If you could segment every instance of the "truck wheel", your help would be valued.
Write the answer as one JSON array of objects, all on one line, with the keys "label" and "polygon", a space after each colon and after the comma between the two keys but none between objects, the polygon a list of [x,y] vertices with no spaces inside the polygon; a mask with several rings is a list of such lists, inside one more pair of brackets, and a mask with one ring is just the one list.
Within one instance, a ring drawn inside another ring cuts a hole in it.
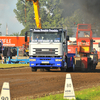
[{"label": "truck wheel", "polygon": [[43,72],[44,70],[44,68],[41,68],[40,71]]},{"label": "truck wheel", "polygon": [[87,71],[91,71],[91,64],[88,64],[88,66]]},{"label": "truck wheel", "polygon": [[66,72],[66,68],[60,68],[61,70],[61,72]]},{"label": "truck wheel", "polygon": [[0,55],[0,60],[2,60],[2,57]]},{"label": "truck wheel", "polygon": [[93,70],[97,69],[96,68],[96,64],[93,64]]},{"label": "truck wheel", "polygon": [[82,63],[81,67],[81,71],[86,71],[84,63]]},{"label": "truck wheel", "polygon": [[33,72],[37,71],[37,68],[31,67],[32,72]]},{"label": "truck wheel", "polygon": [[46,68],[46,72],[47,70],[49,73],[50,69],[51,68]]}]

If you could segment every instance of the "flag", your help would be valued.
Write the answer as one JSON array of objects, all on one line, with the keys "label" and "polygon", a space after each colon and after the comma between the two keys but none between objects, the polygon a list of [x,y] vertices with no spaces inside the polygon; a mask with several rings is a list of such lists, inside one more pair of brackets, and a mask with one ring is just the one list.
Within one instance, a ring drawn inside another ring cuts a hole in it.
[{"label": "flag", "polygon": [[8,27],[6,23],[6,35],[8,35]]}]

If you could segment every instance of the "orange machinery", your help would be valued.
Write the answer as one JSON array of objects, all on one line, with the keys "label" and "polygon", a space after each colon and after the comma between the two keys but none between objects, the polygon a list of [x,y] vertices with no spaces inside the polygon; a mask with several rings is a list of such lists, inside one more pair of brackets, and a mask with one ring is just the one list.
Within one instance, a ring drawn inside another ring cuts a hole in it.
[{"label": "orange machinery", "polygon": [[78,24],[77,27],[76,37],[76,41],[70,41],[70,45],[67,47],[69,48],[68,52],[71,53],[75,53],[74,62],[73,70],[74,69],[88,70],[95,69],[98,62],[98,58],[96,53],[94,53],[93,48],[93,42],[94,42],[92,38],[92,35],[91,24]]}]

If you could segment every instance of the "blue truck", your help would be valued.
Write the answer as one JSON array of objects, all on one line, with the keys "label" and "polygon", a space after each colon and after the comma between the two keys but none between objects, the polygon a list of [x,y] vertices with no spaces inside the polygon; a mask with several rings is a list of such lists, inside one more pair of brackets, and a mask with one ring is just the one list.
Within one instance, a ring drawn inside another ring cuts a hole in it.
[{"label": "blue truck", "polygon": [[56,28],[58,29],[54,28],[56,29],[31,29],[25,33],[25,42],[27,42],[27,37],[29,32],[30,33],[29,52],[29,64],[33,72],[36,71],[37,71],[37,69],[43,70],[46,69],[48,71],[50,71],[50,69],[56,69],[60,68],[62,70],[60,71],[65,71],[71,66],[70,61],[70,56],[67,56],[67,41],[69,40],[69,36],[67,36],[67,31],[61,28]]}]

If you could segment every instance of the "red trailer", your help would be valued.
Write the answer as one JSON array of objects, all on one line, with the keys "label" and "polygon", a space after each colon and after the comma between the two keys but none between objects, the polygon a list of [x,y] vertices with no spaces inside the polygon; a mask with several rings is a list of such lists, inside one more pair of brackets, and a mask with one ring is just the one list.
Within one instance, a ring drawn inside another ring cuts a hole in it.
[{"label": "red trailer", "polygon": [[[23,36],[0,36],[0,40],[4,41],[3,42],[3,46],[16,47],[24,46],[22,45],[25,44],[25,37]],[[29,37],[28,40],[29,42]]]}]

